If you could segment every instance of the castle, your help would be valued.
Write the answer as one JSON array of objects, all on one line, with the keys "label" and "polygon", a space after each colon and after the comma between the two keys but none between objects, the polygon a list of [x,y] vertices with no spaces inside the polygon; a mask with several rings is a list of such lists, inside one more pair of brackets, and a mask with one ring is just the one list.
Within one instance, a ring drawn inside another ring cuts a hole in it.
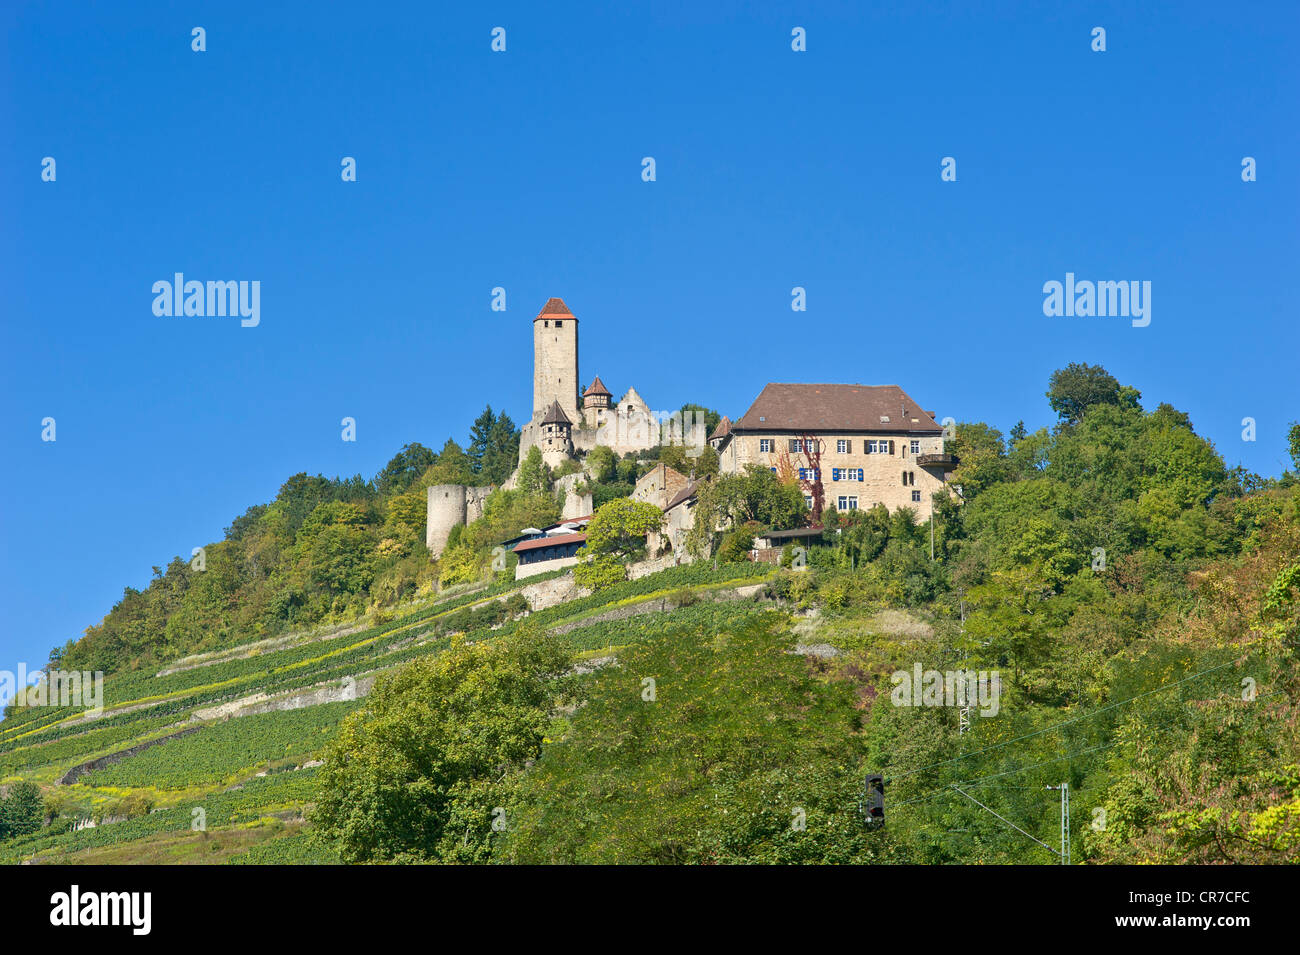
[{"label": "castle", "polygon": [[[739,420],[723,419],[706,441],[718,454],[722,473],[740,473],[749,465],[764,466],[784,479],[798,480],[815,522],[827,508],[848,512],[881,504],[892,510],[911,508],[922,521],[931,513],[934,493],[951,492],[948,480],[958,460],[945,450],[945,428],[897,385],[769,383]],[[681,443],[699,449],[705,442],[702,419],[655,414],[632,387],[616,403],[598,375],[579,393],[578,320],[560,298],[550,298],[533,322],[534,386],[532,418],[521,428],[520,463],[535,446],[551,469],[580,458],[600,444],[619,454],[643,452],[660,445]],[[453,527],[480,518],[489,488],[441,485],[428,488],[426,543],[434,558],[443,550]],[[694,498],[695,482],[662,466],[643,476],[636,494],[659,503],[679,538],[690,525],[689,504]],[[565,494],[562,521],[588,517],[592,512],[590,496],[575,492],[586,472],[580,471],[560,477],[555,488]],[[513,488],[519,468],[504,485]]]},{"label": "castle", "polygon": [[[643,452],[661,444],[663,425],[634,387],[630,387],[618,402],[597,375],[581,393],[578,362],[578,320],[560,298],[550,298],[533,321],[534,369],[532,418],[520,429],[519,463],[523,462],[532,447],[539,447],[545,464],[554,469],[568,460],[580,459],[599,444],[610,448],[616,455]],[[470,523],[482,516],[483,503],[491,488],[459,485],[439,485],[428,488],[426,532],[426,544],[434,558],[442,552],[454,526]],[[575,488],[585,474],[569,474],[556,482],[557,489],[565,494],[563,516],[567,519],[591,512],[590,496],[577,495]],[[513,487],[518,475],[518,468],[504,486]],[[682,431],[670,429],[680,439]]]},{"label": "castle", "polygon": [[534,361],[533,413],[530,421],[521,428],[520,463],[534,445],[541,449],[544,462],[553,468],[571,458],[582,456],[601,443],[619,455],[644,451],[660,444],[660,421],[633,387],[616,402],[598,375],[581,391],[578,361],[579,321],[560,298],[550,298],[533,321]]}]

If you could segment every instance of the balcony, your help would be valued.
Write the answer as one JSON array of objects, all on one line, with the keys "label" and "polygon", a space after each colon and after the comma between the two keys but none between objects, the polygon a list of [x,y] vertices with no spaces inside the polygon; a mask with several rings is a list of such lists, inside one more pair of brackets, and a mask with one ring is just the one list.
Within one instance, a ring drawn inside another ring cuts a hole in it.
[{"label": "balcony", "polygon": [[960,462],[957,456],[947,453],[927,453],[916,456],[915,460],[918,465],[925,468],[931,467],[949,469],[955,468]]}]

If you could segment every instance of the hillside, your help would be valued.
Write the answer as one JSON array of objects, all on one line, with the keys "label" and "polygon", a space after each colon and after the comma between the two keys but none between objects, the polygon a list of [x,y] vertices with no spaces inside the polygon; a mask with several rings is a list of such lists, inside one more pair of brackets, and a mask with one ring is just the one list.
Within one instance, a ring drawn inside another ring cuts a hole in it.
[{"label": "hillside", "polygon": [[[1096,374],[1079,390],[1058,373],[1048,394],[1061,424],[1035,433],[962,423],[952,439],[962,500],[937,499],[933,529],[909,511],[827,512],[820,540],[774,565],[745,561],[746,541],[762,530],[764,482],[717,477],[700,497],[699,513],[733,529],[700,538],[701,560],[586,592],[565,572],[516,582],[490,567],[488,546],[554,503],[545,490],[500,492],[483,520],[463,530],[449,560],[429,562],[410,504],[449,462],[411,445],[373,482],[293,478],[271,505],[251,510],[209,554],[206,571],[174,567],[59,654],[65,667],[106,669],[104,712],[95,720],[70,707],[11,707],[0,726],[2,862],[298,863],[343,861],[1040,863],[1053,861],[1060,823],[1055,785],[1068,781],[1072,797],[1071,858],[1077,862],[1294,862],[1300,860],[1300,671],[1300,483],[1292,471],[1272,480],[1231,470],[1177,409],[1143,410],[1138,392]],[[901,673],[996,673],[996,695],[968,709],[900,697]],[[887,776],[885,826],[866,825],[860,799],[868,771]],[[388,545],[386,569],[357,570]],[[988,810],[1014,822],[1048,848],[1006,826]],[[1300,426],[1291,432],[1300,471]]]}]

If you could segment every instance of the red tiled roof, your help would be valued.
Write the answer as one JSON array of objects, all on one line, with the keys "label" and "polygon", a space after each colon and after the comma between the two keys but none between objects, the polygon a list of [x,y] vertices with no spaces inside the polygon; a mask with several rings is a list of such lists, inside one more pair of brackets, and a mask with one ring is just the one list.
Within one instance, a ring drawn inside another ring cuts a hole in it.
[{"label": "red tiled roof", "polygon": [[584,391],[583,397],[595,395],[602,395],[610,396],[611,394],[597,375],[585,393]]},{"label": "red tiled roof", "polygon": [[568,543],[585,543],[587,537],[586,533],[571,533],[573,534],[558,535],[525,541],[515,546],[512,550],[517,553]]},{"label": "red tiled roof", "polygon": [[717,438],[723,437],[730,433],[732,425],[731,421],[728,416],[723,416],[720,420],[718,425],[707,440],[711,441]]},{"label": "red tiled roof", "polygon": [[538,315],[538,319],[544,316],[574,317],[561,298],[556,297],[551,297],[546,303]]},{"label": "red tiled roof", "polygon": [[768,383],[744,415],[732,425],[732,432],[746,431],[817,432],[821,431],[907,433],[939,433],[943,428],[897,385],[870,386],[845,384]]}]

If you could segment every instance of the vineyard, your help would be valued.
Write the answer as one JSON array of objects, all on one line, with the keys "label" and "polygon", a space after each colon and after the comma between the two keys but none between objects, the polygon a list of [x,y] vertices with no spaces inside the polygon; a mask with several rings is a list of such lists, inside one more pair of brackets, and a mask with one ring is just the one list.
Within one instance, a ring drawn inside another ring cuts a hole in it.
[{"label": "vineyard", "polygon": [[[164,673],[142,670],[109,675],[104,684],[104,713],[94,721],[72,708],[45,707],[13,710],[0,726],[0,784],[21,778],[36,781],[62,813],[56,824],[0,844],[0,863],[56,861],[75,854],[79,859],[118,858],[125,845],[170,856],[205,834],[194,821],[201,816],[207,833],[247,833],[253,844],[241,848],[242,835],[212,857],[234,864],[337,863],[339,858],[310,838],[309,811],[316,797],[316,768],[304,767],[337,733],[341,721],[363,702],[331,702],[223,719],[200,718],[212,708],[302,691],[393,671],[408,662],[442,652],[456,633],[476,642],[514,633],[526,618],[530,627],[562,631],[562,642],[576,652],[616,650],[655,635],[668,620],[704,631],[757,612],[763,601],[736,598],[734,587],[762,582],[769,568],[748,564],[699,564],[676,567],[532,613],[516,582],[506,581],[458,593],[349,630],[299,635],[188,658]],[[58,782],[72,768],[161,739],[158,743],[84,773],[69,785]],[[223,848],[215,841],[195,853]]]},{"label": "vineyard", "polygon": [[224,721],[178,740],[154,747],[124,761],[94,772],[83,778],[83,783],[93,787],[152,787],[162,790],[188,788],[199,784],[220,782],[244,770],[259,768],[269,770],[309,758],[332,736],[342,718],[359,704],[352,702],[340,702],[296,710],[255,715]]}]

